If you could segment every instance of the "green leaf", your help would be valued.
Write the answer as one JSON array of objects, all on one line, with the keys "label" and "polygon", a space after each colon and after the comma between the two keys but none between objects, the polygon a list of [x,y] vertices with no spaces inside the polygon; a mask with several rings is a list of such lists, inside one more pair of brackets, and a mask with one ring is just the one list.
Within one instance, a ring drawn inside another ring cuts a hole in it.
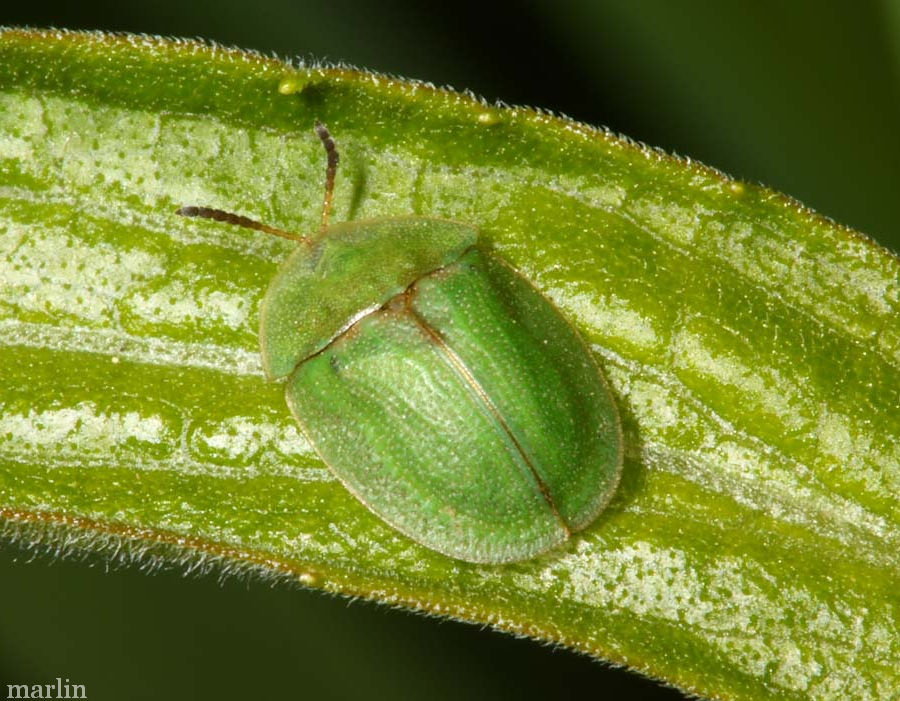
[{"label": "green leaf", "polygon": [[[790,199],[595,129],[531,110],[493,107],[464,95],[344,69],[288,66],[276,60],[201,44],[139,37],[6,30],[0,36],[0,508],[3,537],[31,547],[198,568],[238,569],[483,623],[571,646],[699,693],[724,698],[891,698],[900,685],[900,392],[900,263],[864,236],[817,216]],[[625,424],[626,461],[622,487],[595,525],[545,557],[513,565],[475,567],[427,551],[382,524],[339,485],[299,433],[284,402],[282,386],[263,380],[255,328],[262,293],[292,244],[245,230],[173,215],[183,203],[222,207],[294,232],[314,231],[319,219],[325,157],[311,127],[316,118],[328,124],[342,149],[333,220],[420,213],[478,224],[484,241],[551,297],[589,340],[614,387]]]}]

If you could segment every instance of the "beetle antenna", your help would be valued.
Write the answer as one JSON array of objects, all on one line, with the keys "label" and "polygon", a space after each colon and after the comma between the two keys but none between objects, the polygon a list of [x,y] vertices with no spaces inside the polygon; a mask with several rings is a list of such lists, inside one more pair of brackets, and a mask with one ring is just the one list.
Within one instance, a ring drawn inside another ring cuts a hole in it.
[{"label": "beetle antenna", "polygon": [[322,142],[327,155],[326,186],[323,209],[321,232],[325,231],[328,225],[332,207],[335,179],[337,168],[339,161],[339,156],[335,142],[326,126],[317,120],[315,126],[315,131]]},{"label": "beetle antenna", "polygon": [[310,243],[308,238],[273,227],[240,215],[213,208],[198,206],[184,206],[176,210],[176,214],[187,217],[206,218],[267,233],[306,244]]}]

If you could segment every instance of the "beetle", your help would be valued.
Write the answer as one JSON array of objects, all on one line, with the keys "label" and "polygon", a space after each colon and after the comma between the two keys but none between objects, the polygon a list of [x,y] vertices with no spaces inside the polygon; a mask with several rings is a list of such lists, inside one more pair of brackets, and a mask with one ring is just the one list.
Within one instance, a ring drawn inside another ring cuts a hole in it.
[{"label": "beetle", "polygon": [[410,215],[329,225],[339,154],[327,127],[316,121],[315,129],[328,155],[321,229],[312,236],[300,236],[221,209],[181,206],[179,215],[212,219],[296,240],[298,244],[271,282],[262,302],[259,334],[263,369],[270,380],[286,378],[286,398],[292,413],[321,458],[352,494],[381,519],[418,543],[452,558],[478,563],[504,563],[530,558],[553,548],[590,524],[608,503],[618,483],[622,466],[622,434],[618,412],[605,378],[585,342],[554,305],[513,268],[478,244],[478,229],[467,223]]}]

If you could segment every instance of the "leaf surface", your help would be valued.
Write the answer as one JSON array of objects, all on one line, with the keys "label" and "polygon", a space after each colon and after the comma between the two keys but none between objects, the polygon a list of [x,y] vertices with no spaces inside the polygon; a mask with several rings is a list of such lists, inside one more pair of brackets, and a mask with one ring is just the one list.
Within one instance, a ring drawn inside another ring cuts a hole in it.
[{"label": "leaf surface", "polygon": [[[707,696],[726,698],[892,698],[900,685],[900,441],[900,263],[877,245],[782,196],[592,128],[539,112],[486,105],[468,96],[341,68],[295,67],[261,56],[200,44],[142,37],[5,30],[0,37],[0,510],[3,537],[27,544],[141,562],[251,569],[316,587],[471,620],[565,644]],[[346,492],[317,457],[290,417],[281,386],[262,377],[256,329],[261,296],[292,243],[219,224],[174,216],[183,203],[221,207],[300,234],[317,229],[325,158],[311,127],[316,118],[329,125],[341,148],[334,221],[417,213],[477,224],[484,244],[518,268],[562,309],[589,341],[612,383],[624,422],[626,458],[621,489],[599,520],[565,546],[529,562],[500,566],[472,566],[429,552],[384,525]]]}]

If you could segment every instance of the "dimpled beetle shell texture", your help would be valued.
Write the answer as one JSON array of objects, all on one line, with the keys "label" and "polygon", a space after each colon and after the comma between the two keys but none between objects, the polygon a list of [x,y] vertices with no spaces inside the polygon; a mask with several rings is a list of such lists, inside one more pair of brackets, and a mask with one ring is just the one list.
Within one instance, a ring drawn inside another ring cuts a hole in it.
[{"label": "dimpled beetle shell texture", "polygon": [[[476,246],[477,230],[470,225],[444,220],[412,216],[335,224],[300,244],[273,279],[263,302],[260,331],[263,366],[269,379],[288,377],[286,393],[291,410],[318,454],[349,490],[376,515],[416,542],[451,557],[478,563],[502,563],[530,558],[564,542],[572,533],[588,526],[605,507],[618,483],[622,459],[622,439],[617,411],[605,379],[585,343],[550,301],[507,264]],[[330,167],[325,222],[330,204],[330,187],[337,161],[336,152]]]}]

